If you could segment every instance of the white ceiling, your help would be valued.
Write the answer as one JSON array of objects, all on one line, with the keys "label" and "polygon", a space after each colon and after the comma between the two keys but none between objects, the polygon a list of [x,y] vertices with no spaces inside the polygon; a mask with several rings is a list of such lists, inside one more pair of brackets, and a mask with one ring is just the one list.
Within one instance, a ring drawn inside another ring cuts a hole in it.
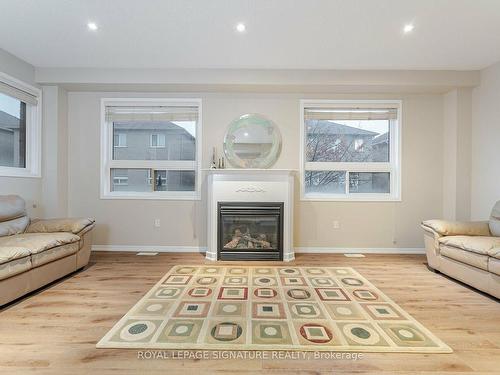
[{"label": "white ceiling", "polygon": [[[38,67],[157,68],[200,68],[313,69],[443,69],[460,70],[479,69],[500,61],[500,0],[65,0],[0,0],[0,47]],[[410,35],[403,35],[402,27],[412,21],[416,28]],[[239,22],[244,22],[248,28],[244,34],[235,33],[234,26]],[[89,21],[97,22],[99,29],[96,33],[89,31],[86,26]]]}]

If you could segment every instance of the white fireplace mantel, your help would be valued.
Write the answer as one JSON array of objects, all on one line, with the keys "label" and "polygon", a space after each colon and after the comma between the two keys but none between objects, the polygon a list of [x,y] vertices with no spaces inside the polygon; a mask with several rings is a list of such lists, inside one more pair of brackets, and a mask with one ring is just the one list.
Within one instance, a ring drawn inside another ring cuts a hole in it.
[{"label": "white fireplace mantel", "polygon": [[210,169],[204,170],[208,175],[207,210],[208,214],[207,237],[208,246],[206,256],[207,260],[217,260],[217,229],[218,221],[217,206],[218,202],[283,202],[283,261],[290,261],[294,259],[293,240],[293,220],[294,176],[295,170],[281,169]]}]

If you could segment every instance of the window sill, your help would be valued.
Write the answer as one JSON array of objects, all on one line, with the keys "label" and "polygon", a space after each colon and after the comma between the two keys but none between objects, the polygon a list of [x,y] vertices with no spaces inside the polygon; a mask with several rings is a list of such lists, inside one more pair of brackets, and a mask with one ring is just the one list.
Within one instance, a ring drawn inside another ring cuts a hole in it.
[{"label": "window sill", "polygon": [[124,192],[123,192],[110,192],[103,194],[101,194],[100,199],[107,200],[107,199],[112,200],[163,200],[186,201],[194,201],[201,200],[201,195],[196,192],[188,193],[190,192],[170,192],[166,194],[162,194],[161,192],[151,193]]},{"label": "window sill", "polygon": [[400,196],[389,195],[383,194],[361,194],[355,196],[351,195],[347,196],[319,195],[302,195],[300,199],[301,201],[334,202],[401,202],[402,200]]},{"label": "window sill", "polygon": [[41,174],[37,173],[25,168],[4,167],[0,167],[0,177],[11,177],[32,178],[41,178]]}]

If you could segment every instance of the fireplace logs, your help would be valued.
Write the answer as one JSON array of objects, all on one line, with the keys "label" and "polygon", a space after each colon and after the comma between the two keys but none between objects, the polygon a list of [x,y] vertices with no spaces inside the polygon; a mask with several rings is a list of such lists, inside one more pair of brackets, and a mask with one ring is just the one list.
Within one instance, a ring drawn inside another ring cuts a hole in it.
[{"label": "fireplace logs", "polygon": [[233,249],[243,248],[248,249],[271,249],[271,243],[267,239],[266,234],[262,233],[257,234],[256,238],[252,237],[248,229],[243,234],[240,228],[234,229],[234,233],[230,242],[224,245],[224,248]]}]

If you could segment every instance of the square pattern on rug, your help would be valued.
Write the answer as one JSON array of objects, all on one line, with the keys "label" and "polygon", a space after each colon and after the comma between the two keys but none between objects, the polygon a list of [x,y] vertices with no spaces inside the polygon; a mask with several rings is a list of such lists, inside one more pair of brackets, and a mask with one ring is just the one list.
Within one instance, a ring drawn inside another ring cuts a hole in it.
[{"label": "square pattern on rug", "polygon": [[202,266],[180,265],[170,270],[97,344],[98,348],[238,350],[288,350],[447,353],[453,351],[356,271],[347,267],[334,267]]}]

